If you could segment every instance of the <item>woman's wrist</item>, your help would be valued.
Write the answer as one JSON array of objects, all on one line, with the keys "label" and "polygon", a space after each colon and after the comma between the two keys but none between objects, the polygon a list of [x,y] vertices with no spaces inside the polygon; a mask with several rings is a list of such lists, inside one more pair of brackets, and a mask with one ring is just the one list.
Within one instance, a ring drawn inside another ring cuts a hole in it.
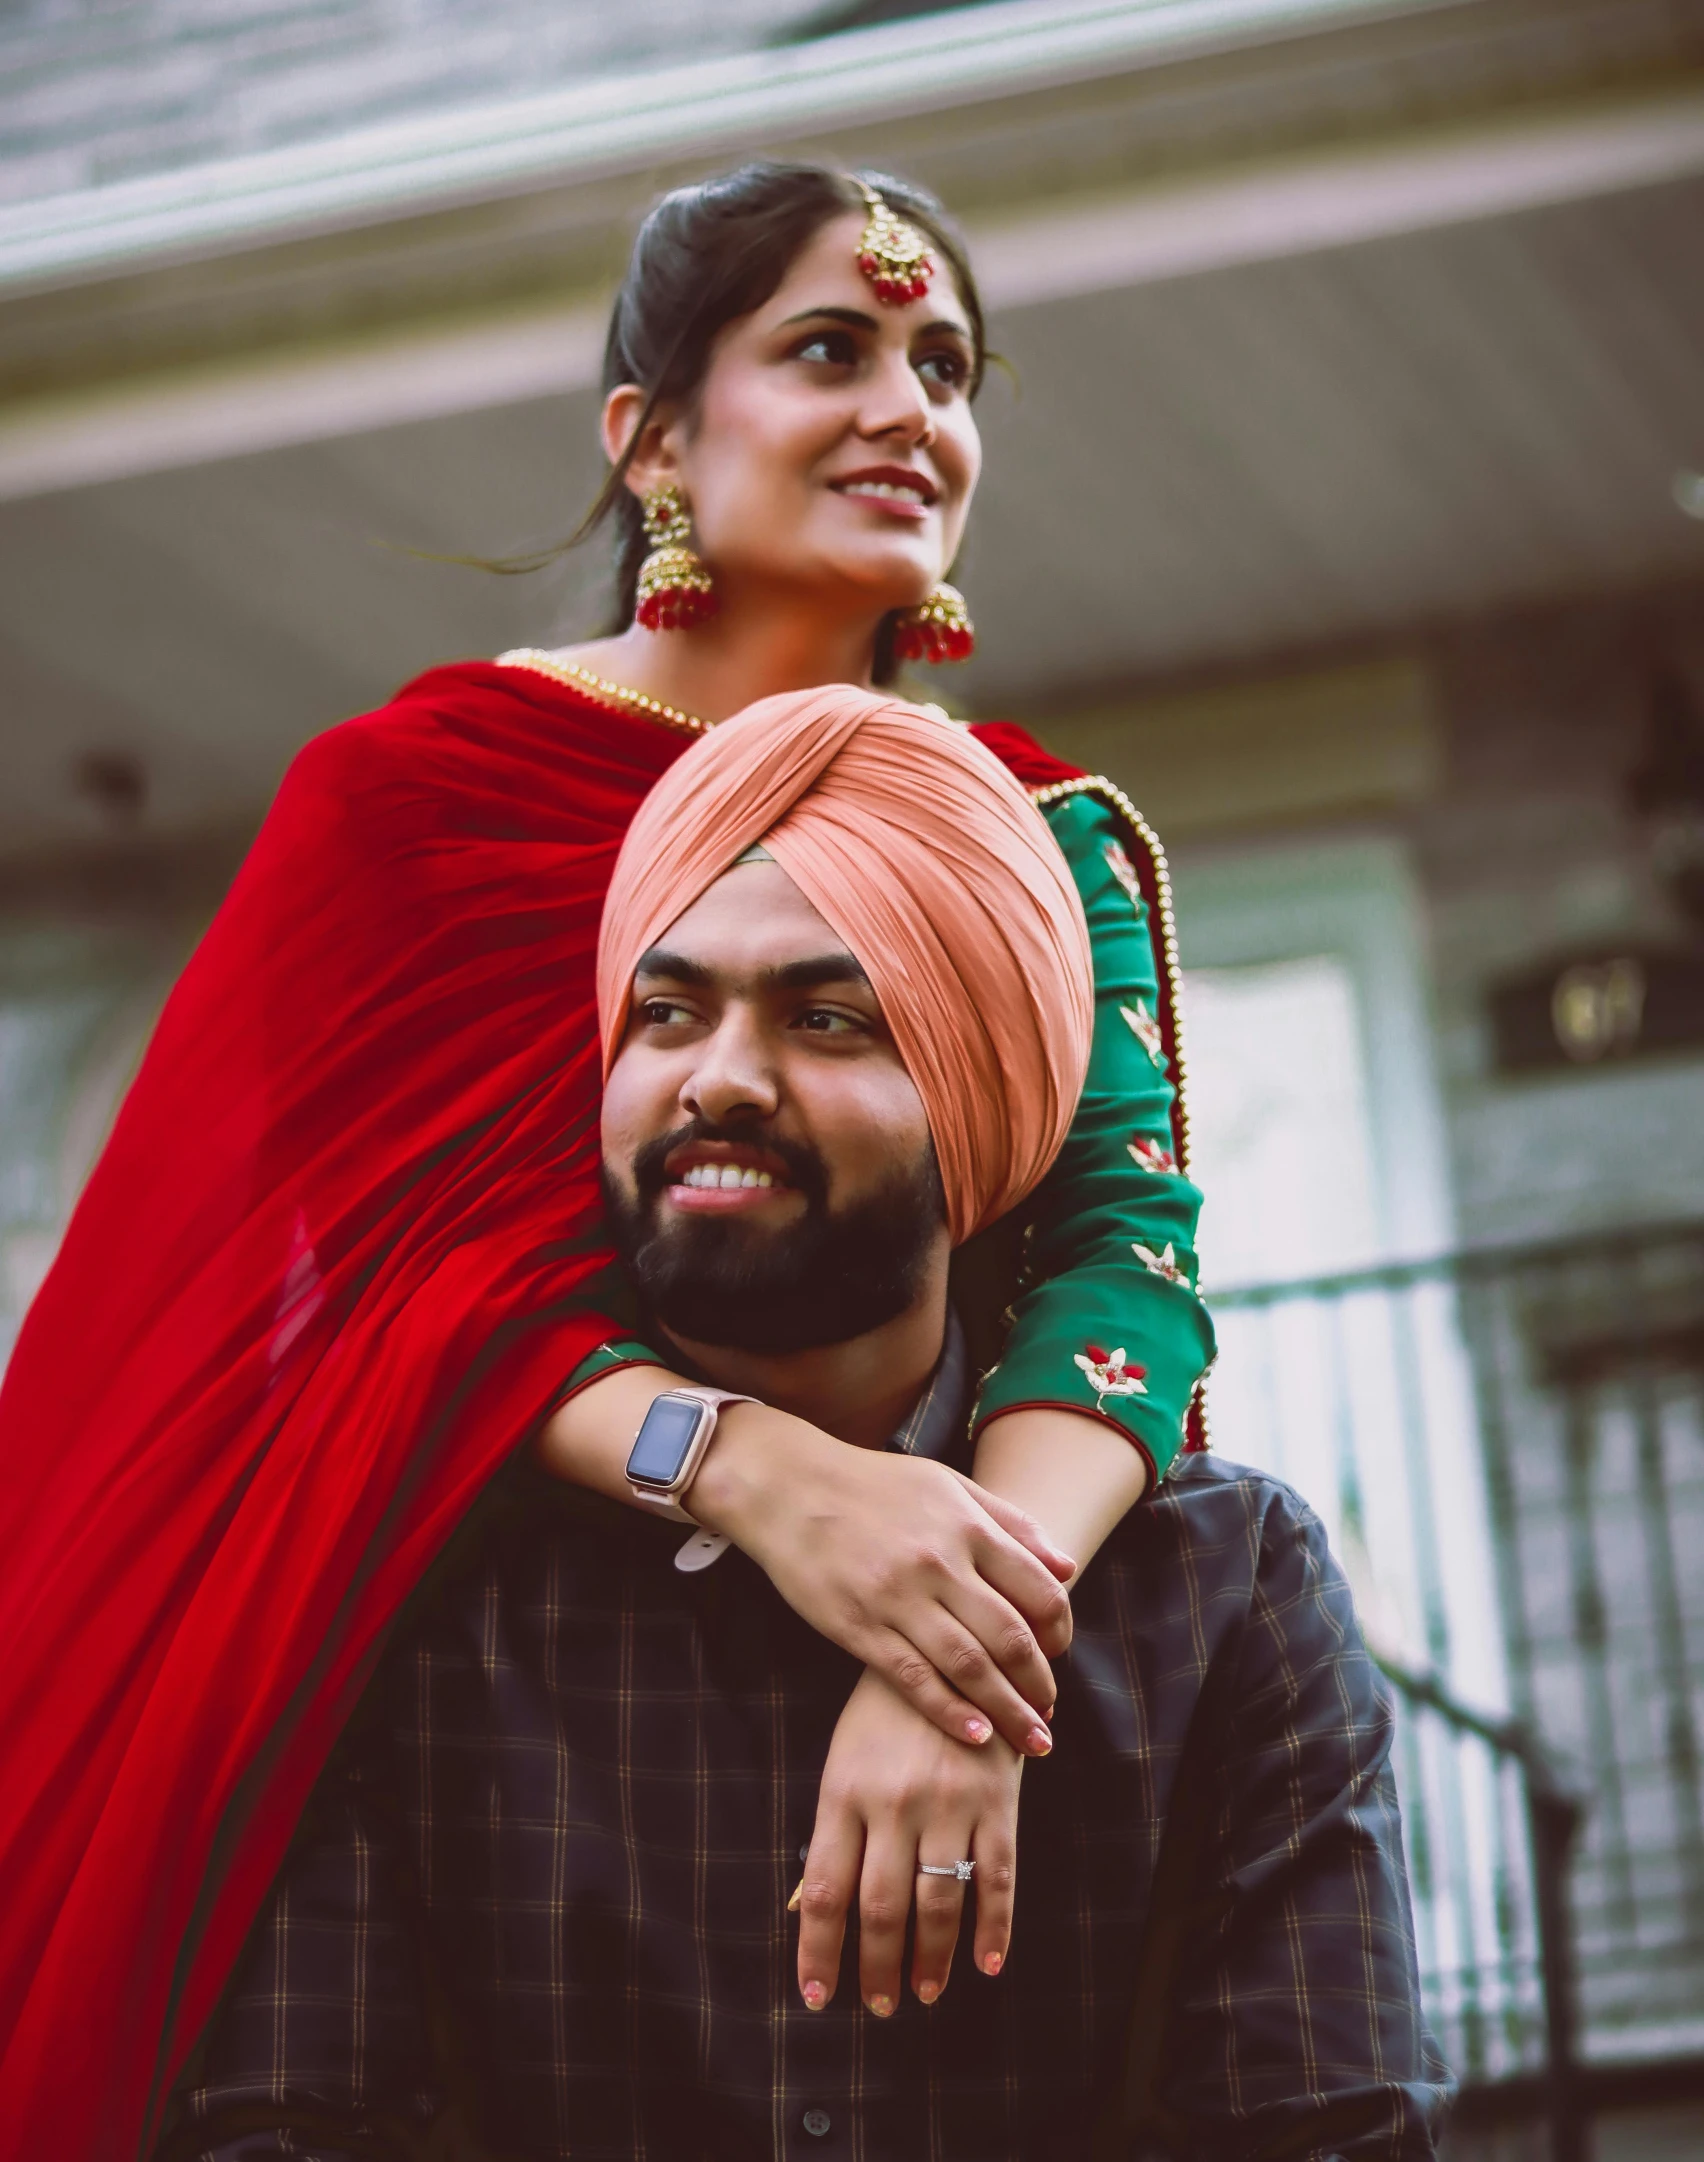
[{"label": "woman's wrist", "polygon": [[722,1534],[755,1558],[760,1558],[766,1533],[786,1508],[787,1495],[799,1477],[821,1476],[830,1454],[844,1447],[809,1423],[758,1401],[724,1406],[715,1433],[689,1488],[680,1498],[689,1515],[708,1529]]},{"label": "woman's wrist", "polygon": [[[770,1527],[781,1520],[800,1476],[820,1482],[827,1476],[834,1453],[846,1447],[802,1420],[761,1403],[744,1402],[722,1406],[712,1439],[689,1487],[678,1498],[690,1517],[758,1557]],[[553,1413],[538,1438],[538,1456],[544,1467],[556,1476],[636,1508],[650,1508],[636,1497],[625,1472],[637,1430],[657,1395],[693,1385],[663,1366],[633,1363],[593,1378]]]}]

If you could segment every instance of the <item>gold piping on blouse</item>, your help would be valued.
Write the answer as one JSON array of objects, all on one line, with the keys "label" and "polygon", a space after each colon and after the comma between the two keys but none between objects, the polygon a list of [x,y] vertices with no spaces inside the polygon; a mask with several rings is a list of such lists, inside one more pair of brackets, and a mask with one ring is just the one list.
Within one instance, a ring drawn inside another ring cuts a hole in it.
[{"label": "gold piping on blouse", "polygon": [[[1177,1152],[1179,1172],[1187,1173],[1189,1166],[1189,1124],[1181,1004],[1181,969],[1169,866],[1161,843],[1131,799],[1105,776],[1086,776],[1028,791],[1038,808],[1076,794],[1092,793],[1101,797],[1121,816],[1146,853],[1153,868],[1162,957],[1172,1017],[1172,1055],[1176,1073]],[[1184,1449],[1209,1450],[1212,1445],[1207,1406],[1206,1374],[1196,1382],[1184,1420]]]},{"label": "gold piping on blouse", "polygon": [[1039,808],[1076,794],[1093,793],[1105,799],[1123,818],[1147,854],[1155,875],[1156,910],[1172,1027],[1172,1058],[1175,1065],[1179,1171],[1188,1172],[1190,1136],[1182,1021],[1181,970],[1169,866],[1161,842],[1129,797],[1106,777],[1093,775],[1051,784],[1028,791]]},{"label": "gold piping on blouse", "polygon": [[695,736],[707,733],[710,723],[642,693],[635,692],[538,648],[510,649],[497,657],[496,665],[530,670],[569,685],[595,700],[623,712],[639,714]]}]

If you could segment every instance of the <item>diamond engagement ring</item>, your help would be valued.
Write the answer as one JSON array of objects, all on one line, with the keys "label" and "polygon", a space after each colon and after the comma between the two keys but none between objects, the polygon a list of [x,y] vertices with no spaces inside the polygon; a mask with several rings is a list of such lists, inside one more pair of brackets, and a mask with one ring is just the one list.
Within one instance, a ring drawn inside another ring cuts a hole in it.
[{"label": "diamond engagement ring", "polygon": [[918,1864],[918,1874],[953,1878],[962,1883],[968,1883],[974,1876],[976,1865],[974,1861],[966,1859],[946,1864]]}]

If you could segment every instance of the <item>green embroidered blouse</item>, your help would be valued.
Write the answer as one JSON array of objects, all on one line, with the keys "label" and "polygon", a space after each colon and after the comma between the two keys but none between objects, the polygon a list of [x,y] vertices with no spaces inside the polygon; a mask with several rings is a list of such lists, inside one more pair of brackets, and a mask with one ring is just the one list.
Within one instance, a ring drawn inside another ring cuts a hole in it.
[{"label": "green embroidered blouse", "polygon": [[1085,909],[1094,961],[1096,1013],[1088,1077],[1061,1155],[1022,1213],[1028,1218],[1024,1267],[1002,1356],[983,1384],[975,1416],[979,1426],[998,1413],[1031,1404],[1096,1410],[1121,1426],[1149,1455],[1156,1478],[1163,1477],[1184,1440],[1190,1407],[1215,1350],[1211,1322],[1194,1288],[1198,1271],[1194,1243],[1202,1196],[1185,1174],[1186,1128],[1181,1105],[1174,952],[1163,860],[1145,827],[1107,784],[1091,781],[1042,792],[1042,810],[1071,867]]}]

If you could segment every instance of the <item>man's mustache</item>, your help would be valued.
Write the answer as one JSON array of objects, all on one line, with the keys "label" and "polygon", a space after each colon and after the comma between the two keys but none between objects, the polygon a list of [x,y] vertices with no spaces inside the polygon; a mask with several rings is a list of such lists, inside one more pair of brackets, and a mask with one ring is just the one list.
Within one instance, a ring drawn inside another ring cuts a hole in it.
[{"label": "man's mustache", "polygon": [[686,1144],[707,1143],[761,1148],[782,1163],[787,1180],[813,1207],[825,1204],[829,1185],[825,1168],[816,1150],[767,1131],[754,1122],[717,1122],[699,1118],[643,1144],[633,1155],[632,1176],[640,1204],[648,1208],[672,1181],[666,1167],[667,1159]]}]

